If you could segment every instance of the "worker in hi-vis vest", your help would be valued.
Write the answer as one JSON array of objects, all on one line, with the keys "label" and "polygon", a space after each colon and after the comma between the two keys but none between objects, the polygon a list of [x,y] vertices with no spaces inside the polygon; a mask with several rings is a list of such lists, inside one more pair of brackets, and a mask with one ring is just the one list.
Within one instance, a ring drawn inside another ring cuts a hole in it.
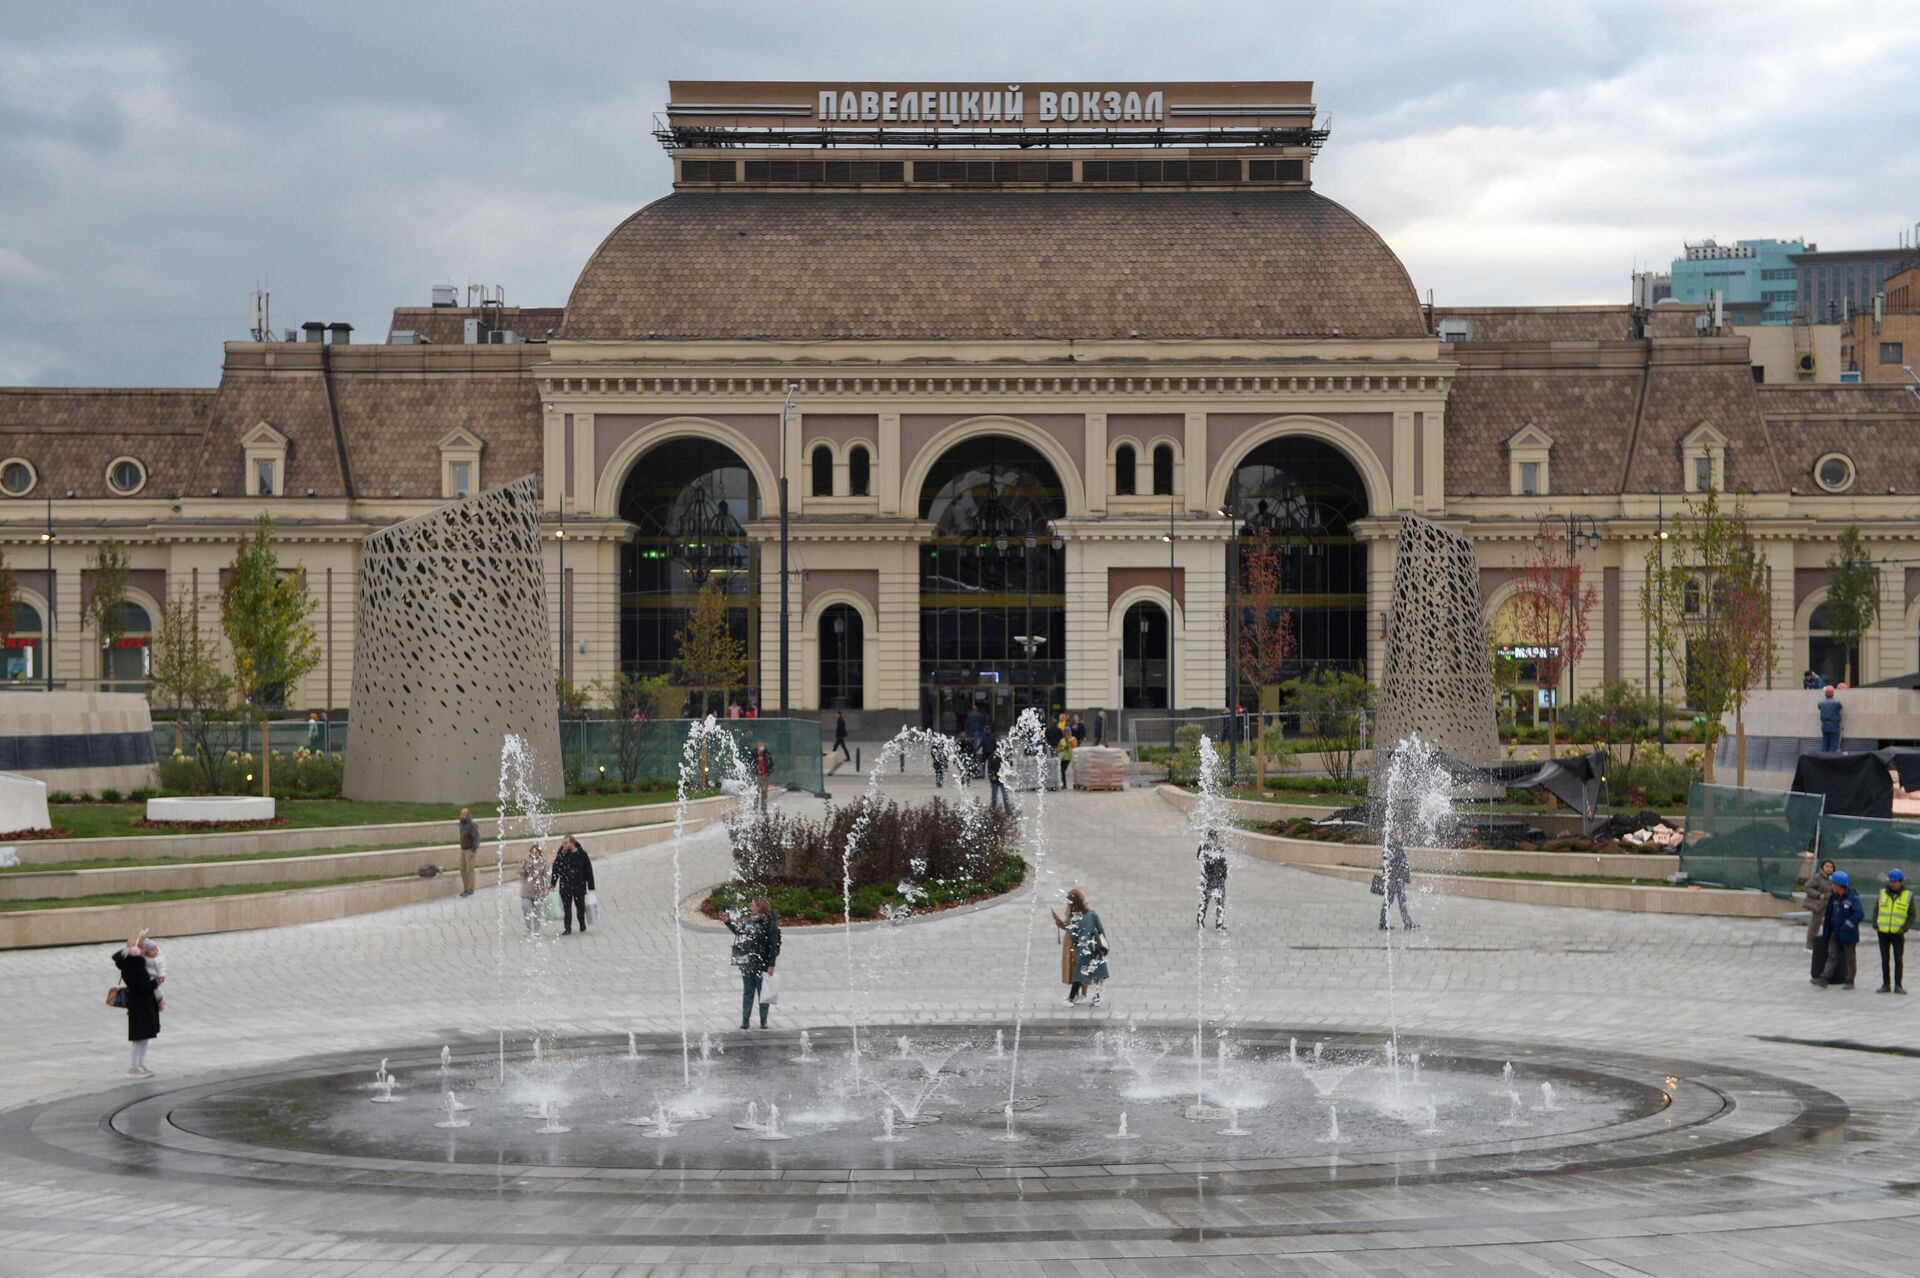
[{"label": "worker in hi-vis vest", "polygon": [[1886,885],[1879,894],[1876,918],[1882,976],[1882,983],[1877,992],[1904,994],[1904,936],[1913,923],[1912,894],[1905,884],[1903,870],[1896,868],[1888,871]]}]

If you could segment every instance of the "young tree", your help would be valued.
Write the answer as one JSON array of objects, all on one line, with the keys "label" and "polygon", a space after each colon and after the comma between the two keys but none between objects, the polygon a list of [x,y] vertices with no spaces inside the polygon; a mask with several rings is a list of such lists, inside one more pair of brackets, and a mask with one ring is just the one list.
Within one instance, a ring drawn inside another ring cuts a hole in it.
[{"label": "young tree", "polygon": [[683,683],[699,691],[703,713],[707,694],[716,689],[724,695],[744,682],[746,677],[746,645],[733,635],[729,615],[730,598],[718,581],[710,579],[696,595],[688,613],[686,627],[675,634]]},{"label": "young tree", "polygon": [[1776,645],[1769,575],[1741,504],[1725,509],[1717,492],[1709,491],[1676,519],[1676,549],[1663,570],[1662,598],[1679,602],[1668,636],[1676,642],[1669,651],[1684,672],[1689,701],[1708,717],[1704,779],[1713,782],[1712,739],[1721,717],[1730,711],[1735,717],[1737,784],[1744,784],[1744,706],[1748,691],[1767,676],[1774,662]]},{"label": "young tree", "polygon": [[621,672],[606,680],[597,682],[595,686],[613,717],[618,770],[623,784],[631,785],[638,779],[642,758],[645,725],[648,720],[659,716],[667,707],[672,694],[671,679],[665,675],[646,677]]},{"label": "young tree", "polygon": [[257,717],[261,726],[261,795],[271,795],[269,718],[272,700],[289,693],[296,683],[320,663],[320,648],[310,617],[315,607],[302,574],[281,572],[274,546],[272,517],[262,513],[250,538],[243,543],[233,562],[222,602],[222,625],[233,653],[235,690],[247,712]]},{"label": "young tree", "polygon": [[151,696],[158,702],[173,709],[175,717],[175,751],[184,754],[186,743],[194,746],[191,756],[206,782],[209,793],[215,792],[218,782],[217,761],[210,742],[211,726],[231,701],[232,683],[220,668],[217,646],[198,625],[198,604],[183,592],[163,605],[154,640],[150,681]]},{"label": "young tree", "polygon": [[125,630],[125,610],[128,567],[124,551],[117,542],[103,541],[96,547],[91,564],[91,592],[83,610],[83,624],[90,623],[95,629],[101,653],[101,672],[103,681],[110,676],[113,654]]},{"label": "young tree", "polygon": [[1879,573],[1864,545],[1857,525],[1849,525],[1840,536],[1837,556],[1826,561],[1829,577],[1827,608],[1828,628],[1844,652],[1843,680],[1851,682],[1855,677],[1853,658],[1866,634],[1876,622],[1880,584]]},{"label": "young tree", "polygon": [[1239,628],[1236,658],[1240,680],[1256,688],[1258,734],[1255,779],[1255,793],[1263,793],[1267,766],[1266,733],[1266,692],[1278,684],[1281,671],[1296,649],[1292,621],[1283,601],[1283,552],[1275,537],[1256,532],[1242,539],[1238,584]]},{"label": "young tree", "polygon": [[1354,775],[1357,756],[1362,743],[1365,714],[1373,706],[1373,685],[1358,674],[1321,669],[1287,684],[1294,705],[1301,711],[1303,729],[1312,736],[1330,778],[1344,782]]},{"label": "young tree", "polygon": [[0,546],[0,649],[4,649],[12,637],[13,615],[17,599],[17,588],[14,576],[6,562],[4,548]]},{"label": "young tree", "polygon": [[1592,741],[1606,749],[1610,758],[1617,757],[1618,746],[1625,746],[1625,757],[1620,769],[1620,785],[1623,790],[1632,776],[1638,744],[1652,736],[1659,711],[1658,701],[1654,694],[1632,683],[1615,680],[1605,682],[1596,690],[1583,695],[1568,707],[1569,732],[1581,740]]},{"label": "young tree", "polygon": [[1534,650],[1539,683],[1555,691],[1555,707],[1548,719],[1549,758],[1555,753],[1560,715],[1558,692],[1563,675],[1571,672],[1583,653],[1587,639],[1588,618],[1598,595],[1593,584],[1583,581],[1576,545],[1558,526],[1549,521],[1542,524],[1516,576],[1519,592],[1513,599],[1517,629]]}]

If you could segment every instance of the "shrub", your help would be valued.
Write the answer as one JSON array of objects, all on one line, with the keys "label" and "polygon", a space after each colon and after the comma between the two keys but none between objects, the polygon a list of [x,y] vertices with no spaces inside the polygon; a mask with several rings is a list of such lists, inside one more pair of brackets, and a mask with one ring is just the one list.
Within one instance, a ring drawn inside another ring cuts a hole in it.
[{"label": "shrub", "polygon": [[67,792],[63,791],[53,791],[48,796],[49,803],[67,803],[75,801],[73,796]]},{"label": "shrub", "polygon": [[143,803],[154,797],[156,792],[152,788],[140,787],[130,791],[127,797],[131,801],[138,803]]},{"label": "shrub", "polygon": [[121,793],[117,787],[105,787],[100,792],[100,798],[103,803],[118,803],[121,798]]},{"label": "shrub", "polygon": [[986,881],[1001,870],[1013,840],[1014,823],[1003,811],[959,808],[937,797],[930,802],[904,808],[891,801],[876,803],[869,812],[864,802],[829,808],[823,817],[815,818],[780,812],[737,814],[728,818],[736,878],[742,885],[775,885],[839,889],[843,874],[842,854],[864,813],[869,817],[851,868],[854,888],[879,885],[890,890],[903,881],[922,883],[944,879]]}]

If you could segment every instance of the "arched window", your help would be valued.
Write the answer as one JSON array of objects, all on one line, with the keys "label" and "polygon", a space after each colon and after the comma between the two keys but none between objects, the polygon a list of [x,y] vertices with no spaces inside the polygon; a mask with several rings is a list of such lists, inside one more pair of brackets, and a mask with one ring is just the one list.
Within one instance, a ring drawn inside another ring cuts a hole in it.
[{"label": "arched window", "polygon": [[820,617],[818,634],[819,646],[820,709],[858,709],[863,707],[863,621],[859,612],[847,604],[835,604],[825,609]]},{"label": "arched window", "polygon": [[870,493],[871,473],[870,454],[865,446],[855,446],[850,449],[848,462],[849,478],[849,495],[867,497]]},{"label": "arched window", "polygon": [[1808,620],[1808,649],[1807,668],[1818,673],[1825,684],[1835,684],[1850,679],[1857,680],[1860,674],[1858,649],[1845,647],[1831,632],[1828,604],[1824,602],[1815,607]]},{"label": "arched window", "polygon": [[1167,655],[1168,629],[1166,611],[1159,604],[1140,602],[1128,608],[1122,620],[1122,653],[1123,701],[1126,709],[1163,708],[1167,707]]},{"label": "arched window", "polygon": [[10,629],[4,647],[0,649],[0,677],[9,680],[31,680],[41,676],[40,662],[44,636],[41,614],[33,605],[17,600],[12,608]]},{"label": "arched window", "polygon": [[120,632],[112,647],[102,647],[101,652],[101,673],[104,691],[141,692],[150,670],[151,617],[145,608],[131,601],[122,601],[119,606],[114,628]]},{"label": "arched window", "polygon": [[1152,459],[1152,489],[1154,496],[1173,494],[1174,474],[1174,451],[1171,445],[1161,444],[1154,449]]},{"label": "arched window", "polygon": [[1115,456],[1115,481],[1114,490],[1116,495],[1129,496],[1137,492],[1136,473],[1136,454],[1133,446],[1123,444],[1117,450]]},{"label": "arched window", "polygon": [[832,449],[825,445],[819,445],[813,451],[811,461],[811,492],[814,497],[829,497],[833,495],[833,456]]}]

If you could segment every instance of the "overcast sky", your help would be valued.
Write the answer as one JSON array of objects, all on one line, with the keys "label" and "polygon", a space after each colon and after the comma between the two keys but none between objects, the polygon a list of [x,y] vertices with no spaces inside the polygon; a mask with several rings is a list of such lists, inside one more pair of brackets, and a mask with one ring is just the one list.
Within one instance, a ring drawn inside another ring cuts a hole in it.
[{"label": "overcast sky", "polygon": [[382,335],[393,305],[425,305],[435,282],[503,284],[509,303],[561,305],[590,250],[627,213],[667,191],[671,167],[649,132],[670,78],[915,79],[1310,79],[1332,130],[1314,184],[1376,226],[1440,304],[1623,302],[1634,266],[1666,263],[1685,239],[1804,236],[1828,248],[1889,245],[1920,217],[1920,0],[1584,3],[1573,0],[1401,4],[1090,0],[786,3],[365,4],[338,0],[311,4],[9,4],[0,31],[0,384],[213,385],[224,341],[245,338],[250,290],[270,284],[275,328],[340,319]]}]

